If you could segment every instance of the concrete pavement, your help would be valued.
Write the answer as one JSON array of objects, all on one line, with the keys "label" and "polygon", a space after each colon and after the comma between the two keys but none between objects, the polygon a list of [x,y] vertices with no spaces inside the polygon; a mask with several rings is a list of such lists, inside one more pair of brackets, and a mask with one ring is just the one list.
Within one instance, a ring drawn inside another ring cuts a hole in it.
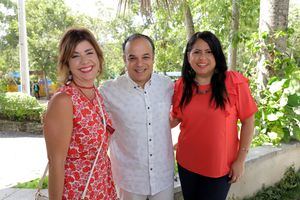
[{"label": "concrete pavement", "polygon": [[0,132],[0,162],[1,160],[0,169],[0,200],[23,200],[32,200],[35,192],[35,190],[29,190],[10,188],[18,183],[25,182],[35,179],[41,176],[46,165],[47,161],[45,144],[43,136],[25,133],[12,133]]},{"label": "concrete pavement", "polygon": [[[5,189],[0,189],[0,200],[33,200],[35,195],[36,190],[32,189],[23,189],[11,188],[7,188]],[[42,190],[42,193],[46,195],[47,195],[47,190]]]},{"label": "concrete pavement", "polygon": [[[47,163],[46,150],[45,144],[43,136],[25,133],[12,133],[0,132],[0,162],[1,160],[0,169],[0,200],[30,200],[34,199],[35,189],[23,189],[11,188],[18,183],[26,182],[37,178],[41,177],[42,174]],[[179,127],[177,127],[172,130],[173,143],[176,143],[179,132]],[[43,194],[47,194],[47,190],[43,190]]]}]

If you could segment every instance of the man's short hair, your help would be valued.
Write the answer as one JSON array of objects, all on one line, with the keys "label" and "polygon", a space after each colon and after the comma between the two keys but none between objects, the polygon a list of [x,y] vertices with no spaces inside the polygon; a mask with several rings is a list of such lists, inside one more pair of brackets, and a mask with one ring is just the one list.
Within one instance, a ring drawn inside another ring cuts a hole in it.
[{"label": "man's short hair", "polygon": [[153,52],[154,55],[155,53],[155,48],[153,40],[148,36],[143,34],[138,33],[134,33],[136,34],[133,34],[126,38],[122,45],[123,53],[125,53],[125,47],[128,42],[141,38],[143,38],[150,42]]}]

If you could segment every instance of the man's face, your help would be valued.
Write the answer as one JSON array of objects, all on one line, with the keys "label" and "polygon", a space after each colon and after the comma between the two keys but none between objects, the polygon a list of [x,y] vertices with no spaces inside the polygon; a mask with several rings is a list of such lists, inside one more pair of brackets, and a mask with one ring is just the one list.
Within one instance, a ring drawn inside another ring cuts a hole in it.
[{"label": "man's face", "polygon": [[140,87],[144,88],[145,83],[151,78],[151,75],[153,71],[154,56],[152,47],[149,41],[144,38],[138,38],[128,42],[127,43],[125,47],[123,58],[128,72],[128,74],[133,81],[137,83]]}]

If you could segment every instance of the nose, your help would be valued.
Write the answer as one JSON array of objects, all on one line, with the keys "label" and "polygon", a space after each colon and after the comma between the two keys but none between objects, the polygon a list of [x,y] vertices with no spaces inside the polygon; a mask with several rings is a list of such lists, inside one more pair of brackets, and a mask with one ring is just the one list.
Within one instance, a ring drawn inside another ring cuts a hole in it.
[{"label": "nose", "polygon": [[88,60],[87,56],[83,55],[82,54],[80,61],[81,64],[85,64],[89,61]]},{"label": "nose", "polygon": [[138,58],[137,61],[137,66],[140,67],[141,67],[143,63],[143,59],[142,58]]},{"label": "nose", "polygon": [[208,57],[206,56],[205,52],[201,52],[199,55],[200,60],[201,59],[204,59]]}]

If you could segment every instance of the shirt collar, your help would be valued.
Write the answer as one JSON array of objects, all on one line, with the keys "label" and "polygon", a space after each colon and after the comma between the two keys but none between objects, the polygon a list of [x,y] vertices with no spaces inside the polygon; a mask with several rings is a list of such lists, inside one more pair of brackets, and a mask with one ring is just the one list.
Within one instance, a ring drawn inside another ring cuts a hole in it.
[{"label": "shirt collar", "polygon": [[[142,88],[135,82],[134,82],[128,74],[128,71],[127,73],[126,71],[125,76],[127,79],[129,83],[129,87],[132,88],[136,89],[138,88]],[[153,77],[153,71],[150,78],[145,84],[145,88],[144,89],[150,86],[151,86],[151,84]]]}]

